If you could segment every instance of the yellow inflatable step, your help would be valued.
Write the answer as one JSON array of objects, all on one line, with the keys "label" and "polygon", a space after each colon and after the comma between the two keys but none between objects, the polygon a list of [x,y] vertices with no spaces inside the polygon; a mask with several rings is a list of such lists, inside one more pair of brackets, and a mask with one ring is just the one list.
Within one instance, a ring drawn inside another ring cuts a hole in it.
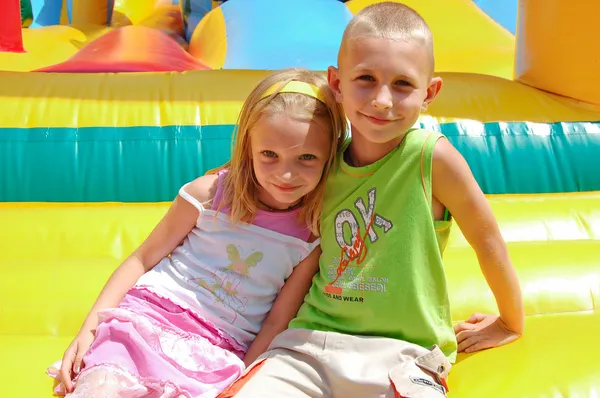
[{"label": "yellow inflatable step", "polygon": [[[593,397],[599,394],[600,367],[597,363],[600,353],[600,310],[600,192],[571,194],[490,196],[489,200],[496,215],[522,283],[526,308],[526,335],[514,344],[468,356],[460,354],[450,378],[450,397]],[[111,272],[148,234],[167,210],[169,203],[124,204],[118,203],[0,203],[0,355],[0,383],[8,397],[51,397],[53,381],[44,374],[45,368],[60,358]],[[475,255],[455,224],[444,256],[454,320],[458,322],[477,312],[497,312],[495,302],[480,271]]]}]

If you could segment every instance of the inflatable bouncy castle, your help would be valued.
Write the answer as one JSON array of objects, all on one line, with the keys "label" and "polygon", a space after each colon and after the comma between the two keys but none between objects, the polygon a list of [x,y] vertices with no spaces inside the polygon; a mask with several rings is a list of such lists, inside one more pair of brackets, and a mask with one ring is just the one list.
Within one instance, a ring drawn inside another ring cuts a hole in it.
[{"label": "inflatable bouncy castle", "polygon": [[[54,383],[45,373],[46,367],[61,357],[111,272],[149,233],[167,209],[180,186],[229,159],[232,134],[243,99],[269,70],[298,66],[321,71],[334,64],[344,28],[355,13],[378,0],[230,0],[223,2],[184,0],[4,0],[0,5],[0,318],[1,385],[8,397],[51,397]],[[454,0],[403,0],[422,15],[433,30],[437,73],[445,82],[440,95],[419,122],[422,127],[442,132],[465,157],[496,215],[522,284],[526,314],[525,336],[510,345],[459,357],[449,379],[449,397],[600,397],[599,337],[600,333],[600,37],[596,26],[600,3],[555,1],[505,0],[501,10],[490,1]],[[475,312],[498,312],[473,251],[455,225],[444,256],[454,322],[460,322]]]}]

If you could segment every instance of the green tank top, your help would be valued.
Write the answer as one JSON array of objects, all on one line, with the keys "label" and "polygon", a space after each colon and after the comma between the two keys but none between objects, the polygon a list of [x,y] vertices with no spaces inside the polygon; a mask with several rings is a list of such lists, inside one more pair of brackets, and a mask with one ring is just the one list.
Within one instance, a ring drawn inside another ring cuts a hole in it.
[{"label": "green tank top", "polygon": [[455,361],[457,346],[452,324],[442,254],[449,234],[451,221],[434,221],[431,203],[432,199],[431,176],[433,149],[441,134],[415,129],[409,131],[399,146],[374,164],[357,168],[349,167],[339,155],[328,181],[321,223],[321,253],[319,270],[296,318],[290,323],[290,327],[329,331],[351,334],[383,336],[406,341],[428,348],[437,343],[451,362]]}]

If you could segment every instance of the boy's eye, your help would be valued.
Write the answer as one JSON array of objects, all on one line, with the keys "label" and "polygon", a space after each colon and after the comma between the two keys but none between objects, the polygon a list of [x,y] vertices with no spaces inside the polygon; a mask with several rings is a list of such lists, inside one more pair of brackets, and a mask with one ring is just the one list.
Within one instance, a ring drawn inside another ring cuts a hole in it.
[{"label": "boy's eye", "polygon": [[267,157],[272,158],[277,157],[276,153],[272,151],[268,150],[265,150],[260,153]]},{"label": "boy's eye", "polygon": [[302,160],[311,160],[316,159],[316,156],[311,154],[304,154],[300,156],[301,161]]},{"label": "boy's eye", "polygon": [[369,75],[362,75],[358,77],[358,80],[371,81],[375,81],[374,77],[373,77]]},{"label": "boy's eye", "polygon": [[400,80],[395,83],[395,84],[401,86],[407,86],[409,87],[413,85],[409,82],[405,80]]}]

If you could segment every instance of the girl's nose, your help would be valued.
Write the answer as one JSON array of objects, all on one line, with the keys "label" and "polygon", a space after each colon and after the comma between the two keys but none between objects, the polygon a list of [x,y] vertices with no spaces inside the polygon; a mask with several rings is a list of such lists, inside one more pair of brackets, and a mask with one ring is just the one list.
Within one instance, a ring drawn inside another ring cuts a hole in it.
[{"label": "girl's nose", "polygon": [[285,181],[289,181],[292,180],[293,175],[292,171],[288,170],[285,170],[280,176],[281,179]]}]

